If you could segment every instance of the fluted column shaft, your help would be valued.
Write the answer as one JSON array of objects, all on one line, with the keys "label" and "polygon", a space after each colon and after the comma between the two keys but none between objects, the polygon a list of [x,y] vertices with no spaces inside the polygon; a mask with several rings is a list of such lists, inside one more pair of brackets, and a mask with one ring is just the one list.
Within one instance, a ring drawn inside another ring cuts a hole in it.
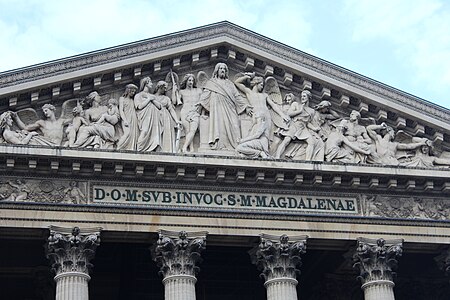
[{"label": "fluted column shaft", "polygon": [[163,279],[163,283],[165,287],[165,300],[183,300],[188,299],[192,300],[196,299],[195,290],[195,284],[197,280],[194,276],[186,275],[172,275],[174,276],[169,276]]},{"label": "fluted column shaft", "polygon": [[252,260],[262,272],[261,275],[265,280],[265,285],[267,293],[267,300],[297,300],[297,291],[296,287],[298,283],[295,276],[301,272],[297,269],[301,264],[301,260],[300,255],[304,253],[306,248],[306,242],[307,236],[288,237],[287,235],[277,236],[262,234],[260,237],[260,244],[251,251]]},{"label": "fluted column shaft", "polygon": [[265,285],[267,293],[267,300],[297,300],[297,292],[296,287],[298,283],[297,279],[287,278],[278,278],[266,281],[264,285]]},{"label": "fluted column shaft", "polygon": [[153,252],[153,258],[157,263],[160,268],[160,272],[163,276],[163,282],[165,289],[165,300],[196,300],[195,285],[197,280],[195,276],[199,269],[197,265],[201,262],[200,254],[205,248],[207,232],[176,232],[159,230],[159,238]]},{"label": "fluted column shaft", "polygon": [[393,300],[395,299],[393,290],[394,284],[392,281],[384,280],[379,280],[377,281],[372,281],[362,285],[362,288],[364,292],[364,299],[367,300]]},{"label": "fluted column shaft", "polygon": [[47,244],[47,257],[52,261],[52,267],[56,274],[54,278],[56,285],[56,300],[88,300],[89,296],[88,283],[90,279],[89,271],[92,267],[90,260],[94,257],[96,248],[100,243],[100,228],[95,228],[81,229],[77,227],[71,228],[66,228],[51,226],[50,233]]},{"label": "fluted column shaft", "polygon": [[356,252],[353,258],[355,263],[354,266],[359,268],[360,274],[358,277],[362,283],[361,287],[364,292],[365,300],[395,300],[394,291],[394,284],[393,279],[395,276],[395,270],[397,266],[397,257],[401,256],[402,252],[402,244],[403,240],[397,240],[371,239],[359,238]]},{"label": "fluted column shaft", "polygon": [[56,300],[85,300],[89,299],[88,290],[88,281],[90,280],[90,276],[84,273],[78,272],[66,272],[55,276],[56,286]]}]

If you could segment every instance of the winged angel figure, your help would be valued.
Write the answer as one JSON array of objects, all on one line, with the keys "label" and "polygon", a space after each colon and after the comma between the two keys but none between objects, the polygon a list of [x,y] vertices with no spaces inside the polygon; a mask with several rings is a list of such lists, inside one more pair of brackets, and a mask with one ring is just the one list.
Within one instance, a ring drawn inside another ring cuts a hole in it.
[{"label": "winged angel figure", "polygon": [[235,77],[234,83],[241,92],[244,93],[249,103],[253,110],[253,125],[248,136],[241,139],[240,144],[237,148],[237,152],[246,156],[259,157],[268,157],[269,153],[268,145],[274,138],[274,133],[280,129],[287,129],[290,121],[290,117],[282,111],[282,96],[277,82],[274,77],[269,77],[264,80],[263,77],[255,76],[255,73],[238,73]]},{"label": "winged angel figure", "polygon": [[[178,93],[172,89],[172,99],[176,98],[177,105],[182,105],[180,113],[180,117],[185,135],[185,141],[182,147],[182,152],[193,152],[194,150],[193,141],[196,133],[199,127],[201,108],[199,105],[200,96],[206,83],[209,79],[207,75],[204,71],[199,71],[196,76],[190,73],[184,76],[180,84],[180,89]],[[178,76],[174,72],[172,76],[167,76],[166,78],[177,80]],[[177,140],[181,137],[178,135]],[[169,82],[169,88],[171,85]]]},{"label": "winged angel figure", "polygon": [[[3,130],[3,137],[6,142],[16,144],[28,144],[54,146],[60,146],[64,137],[64,127],[73,121],[71,114],[73,109],[77,106],[78,100],[76,99],[71,99],[63,102],[61,113],[59,117],[56,117],[56,108],[51,104],[45,104],[42,106],[42,110],[44,118],[40,119],[36,111],[30,107],[16,112],[5,112],[6,115],[2,118],[2,122],[10,123]],[[13,131],[12,128],[13,125],[11,121],[14,121],[17,126],[21,131]],[[28,124],[27,126],[24,121]]]}]

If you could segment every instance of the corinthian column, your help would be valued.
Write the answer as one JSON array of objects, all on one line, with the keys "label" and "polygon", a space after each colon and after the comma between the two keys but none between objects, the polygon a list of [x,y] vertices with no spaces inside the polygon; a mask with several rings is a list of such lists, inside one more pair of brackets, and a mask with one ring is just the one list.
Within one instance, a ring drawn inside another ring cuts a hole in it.
[{"label": "corinthian column", "polygon": [[261,275],[265,280],[265,285],[267,292],[267,300],[297,300],[297,294],[296,287],[298,283],[295,276],[301,272],[297,269],[301,264],[301,260],[300,255],[306,252],[306,242],[307,236],[302,236],[290,237],[283,235],[280,237],[271,235],[261,234],[260,239],[260,244],[251,251],[252,260],[262,272]]},{"label": "corinthian column", "polygon": [[56,282],[56,300],[89,300],[88,289],[88,282],[90,279],[89,272],[92,267],[91,260],[94,257],[96,248],[100,243],[100,234],[101,228],[91,228],[81,229],[77,227],[71,228],[66,228],[50,226],[50,235],[46,246],[47,254],[47,258],[51,261],[52,267],[56,274],[54,278]]},{"label": "corinthian column", "polygon": [[361,281],[362,285],[361,287],[364,292],[365,300],[393,300],[395,299],[393,290],[394,284],[393,280],[395,275],[395,271],[397,267],[397,257],[401,256],[403,239],[390,240],[358,238],[358,244],[354,258],[354,267],[359,268],[360,274],[358,277]]},{"label": "corinthian column", "polygon": [[186,232],[184,231],[178,232],[159,230],[159,238],[153,253],[153,258],[157,264],[163,277],[163,282],[165,289],[165,300],[196,300],[195,288],[195,284],[197,280],[195,276],[199,270],[198,265],[201,261],[200,253],[205,249],[207,232]]}]

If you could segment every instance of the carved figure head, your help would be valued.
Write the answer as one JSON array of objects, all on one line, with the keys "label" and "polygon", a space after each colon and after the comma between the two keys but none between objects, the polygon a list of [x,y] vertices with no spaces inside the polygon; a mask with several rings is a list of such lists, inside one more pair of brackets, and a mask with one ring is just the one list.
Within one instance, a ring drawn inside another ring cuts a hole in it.
[{"label": "carved figure head", "polygon": [[303,90],[301,94],[301,103],[304,104],[308,105],[310,100],[312,99],[312,95],[310,91],[308,90]]},{"label": "carved figure head", "polygon": [[283,234],[280,238],[281,245],[282,244],[287,244],[289,240],[289,237],[287,235]]},{"label": "carved figure head", "polygon": [[260,93],[263,90],[264,86],[264,81],[263,77],[259,76],[255,76],[250,82],[250,86],[253,88],[255,86],[257,86],[257,89]]},{"label": "carved figure head", "polygon": [[108,108],[110,108],[110,109],[114,107],[119,105],[119,104],[117,99],[112,98],[108,100]]},{"label": "carved figure head", "polygon": [[126,84],[124,95],[123,93],[123,97],[133,98],[136,93],[138,89],[138,87],[136,85],[132,84],[128,84],[127,86]]},{"label": "carved figure head", "polygon": [[213,74],[213,78],[228,79],[229,69],[228,71],[228,66],[224,63],[217,63],[214,70]]},{"label": "carved figure head", "polygon": [[72,113],[74,117],[81,116],[85,113],[84,112],[81,106],[77,106],[73,108]]},{"label": "carved figure head", "polygon": [[168,87],[168,86],[167,82],[163,81],[158,81],[157,86],[156,84],[156,89],[155,91],[160,94],[164,94],[166,91]]},{"label": "carved figure head", "polygon": [[46,104],[42,106],[42,110],[44,114],[45,117],[48,118],[52,116],[53,114],[53,117],[56,109],[55,106],[54,106],[50,104]]},{"label": "carved figure head", "polygon": [[72,231],[72,235],[74,236],[78,236],[80,233],[80,228],[78,227],[73,227]]},{"label": "carved figure head", "polygon": [[284,97],[284,99],[283,99],[285,103],[291,104],[295,99],[295,97],[293,93],[287,93]]},{"label": "carved figure head", "polygon": [[101,100],[101,98],[97,91],[94,91],[84,98],[81,103],[84,109],[92,107],[94,102],[97,104],[100,104]]},{"label": "carved figure head", "polygon": [[388,135],[390,140],[394,140],[395,136],[395,131],[391,126],[387,126],[385,129],[385,135]]},{"label": "carved figure head", "polygon": [[143,91],[146,86],[150,89],[151,89],[153,84],[152,83],[151,78],[147,76],[147,77],[142,78],[140,81],[140,83],[139,92]]},{"label": "carved figure head", "polygon": [[12,112],[10,111],[6,111],[0,115],[0,130],[2,130],[8,126],[12,126],[13,123],[12,118]]},{"label": "carved figure head", "polygon": [[182,82],[180,83],[180,87],[181,89],[192,88],[196,88],[197,86],[197,81],[195,76],[193,75],[195,74],[187,73],[183,78]]},{"label": "carved figure head", "polygon": [[355,121],[360,119],[361,118],[361,114],[357,111],[356,110],[352,110],[349,117],[350,117],[350,121]]}]

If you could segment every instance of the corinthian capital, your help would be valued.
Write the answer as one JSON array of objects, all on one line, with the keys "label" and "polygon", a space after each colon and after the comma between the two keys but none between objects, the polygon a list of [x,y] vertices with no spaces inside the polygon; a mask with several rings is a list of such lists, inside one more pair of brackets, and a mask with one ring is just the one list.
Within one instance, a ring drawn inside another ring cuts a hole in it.
[{"label": "corinthian capital", "polygon": [[160,268],[160,273],[165,277],[176,275],[187,275],[194,276],[198,273],[199,269],[198,265],[201,261],[201,252],[205,249],[207,232],[188,232],[184,231],[178,232],[159,230],[159,237],[152,257]]},{"label": "corinthian capital", "polygon": [[80,272],[88,274],[92,266],[90,262],[93,257],[94,257],[96,248],[100,245],[100,234],[101,228],[90,228],[80,229],[79,227],[67,228],[52,226],[50,228],[50,234],[46,245],[47,257],[51,262],[53,270],[58,274],[56,275],[67,272]]},{"label": "corinthian capital", "polygon": [[402,247],[403,239],[398,239],[392,240],[376,239],[358,238],[358,243],[356,251],[353,257],[355,267],[359,268],[360,273],[358,277],[362,282],[364,284],[373,281],[377,281],[381,280],[393,282],[397,265],[397,258],[402,255]]},{"label": "corinthian capital", "polygon": [[261,234],[260,239],[260,243],[254,250],[253,261],[262,272],[261,274],[266,281],[278,278],[290,278],[295,279],[300,272],[297,268],[301,266],[301,259],[300,255],[306,252],[306,242],[307,236],[302,236],[288,237],[287,235],[277,236]]}]

